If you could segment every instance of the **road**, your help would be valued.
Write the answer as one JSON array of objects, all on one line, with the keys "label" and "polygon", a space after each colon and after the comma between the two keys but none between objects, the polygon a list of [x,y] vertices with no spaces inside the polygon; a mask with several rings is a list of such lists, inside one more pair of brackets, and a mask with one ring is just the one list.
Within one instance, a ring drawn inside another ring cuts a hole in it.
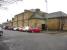
[{"label": "road", "polygon": [[0,37],[0,50],[67,50],[67,36],[66,32],[65,34],[60,34],[62,33],[58,34],[54,34],[42,33],[32,33],[22,32],[14,31],[4,30],[4,34],[3,37]]}]

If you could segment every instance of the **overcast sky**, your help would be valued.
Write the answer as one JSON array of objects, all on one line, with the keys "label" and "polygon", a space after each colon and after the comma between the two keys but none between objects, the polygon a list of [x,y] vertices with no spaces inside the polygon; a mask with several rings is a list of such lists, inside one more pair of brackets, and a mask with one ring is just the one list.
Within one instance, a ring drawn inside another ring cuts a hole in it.
[{"label": "overcast sky", "polygon": [[[46,12],[46,5],[45,0],[22,0],[24,1],[20,1],[9,5],[6,5],[7,8],[0,8],[0,23],[6,22],[7,19],[11,20],[12,17],[14,17],[14,15],[18,14],[24,11],[24,9],[36,9],[37,8],[42,9],[40,10]],[[48,2],[48,13],[59,11],[63,11],[63,12],[67,13],[67,5],[66,7],[67,3],[67,0],[47,0]]]}]

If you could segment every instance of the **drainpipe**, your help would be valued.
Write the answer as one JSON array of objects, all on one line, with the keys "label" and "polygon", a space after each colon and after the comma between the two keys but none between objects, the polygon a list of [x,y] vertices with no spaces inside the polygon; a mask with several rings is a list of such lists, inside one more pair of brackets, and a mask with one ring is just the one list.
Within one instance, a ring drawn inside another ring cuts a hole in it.
[{"label": "drainpipe", "polygon": [[22,14],[22,28],[24,25],[24,19],[23,21],[24,17],[24,14]]},{"label": "drainpipe", "polygon": [[25,11],[23,14],[23,28],[24,26],[24,15]]},{"label": "drainpipe", "polygon": [[61,17],[61,31],[63,31],[64,21],[64,19],[62,15]]},{"label": "drainpipe", "polygon": [[29,25],[29,18],[28,20],[28,27]]},{"label": "drainpipe", "polygon": [[61,18],[58,18],[59,22],[59,26],[58,29],[60,31],[61,26],[60,28],[61,25],[60,20],[61,22]]},{"label": "drainpipe", "polygon": [[18,15],[17,17],[17,28],[18,26]]}]

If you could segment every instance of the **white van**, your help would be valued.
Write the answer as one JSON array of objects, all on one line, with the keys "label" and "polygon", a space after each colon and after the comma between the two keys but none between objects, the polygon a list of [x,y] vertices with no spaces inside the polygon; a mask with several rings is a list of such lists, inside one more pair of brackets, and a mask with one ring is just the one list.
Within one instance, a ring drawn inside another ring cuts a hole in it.
[{"label": "white van", "polygon": [[29,31],[29,26],[25,26],[23,29],[23,32],[25,32]]}]

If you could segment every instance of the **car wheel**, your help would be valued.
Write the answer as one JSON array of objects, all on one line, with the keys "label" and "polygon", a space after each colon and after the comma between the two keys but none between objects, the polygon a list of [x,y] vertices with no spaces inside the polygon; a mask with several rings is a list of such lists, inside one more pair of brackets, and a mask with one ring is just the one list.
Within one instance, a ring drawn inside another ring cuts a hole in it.
[{"label": "car wheel", "polygon": [[3,36],[3,33],[0,33],[0,36]]},{"label": "car wheel", "polygon": [[29,31],[27,32],[31,33],[33,32]]},{"label": "car wheel", "polygon": [[33,33],[35,31],[30,31]]}]

